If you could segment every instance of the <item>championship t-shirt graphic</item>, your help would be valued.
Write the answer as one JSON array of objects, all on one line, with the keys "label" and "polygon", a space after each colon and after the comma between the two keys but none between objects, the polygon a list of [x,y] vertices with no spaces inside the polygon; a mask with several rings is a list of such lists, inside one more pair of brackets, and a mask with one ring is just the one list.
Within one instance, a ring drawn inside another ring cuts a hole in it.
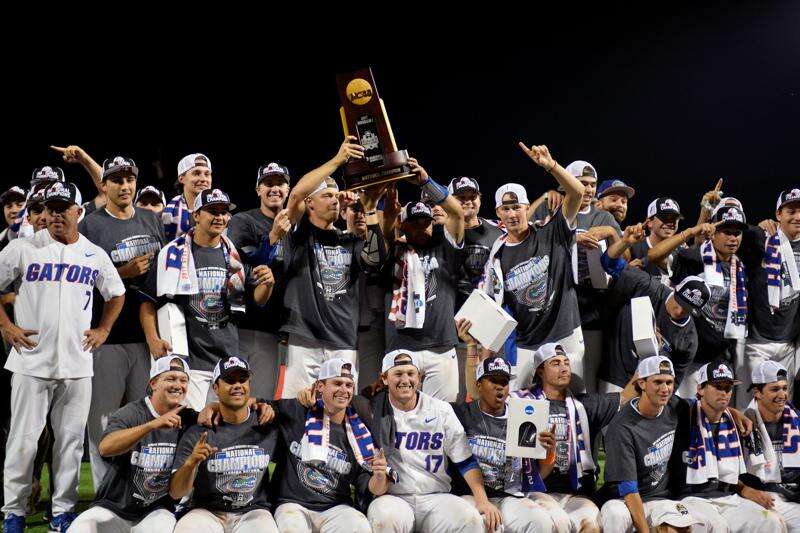
[{"label": "championship t-shirt graphic", "polygon": [[131,452],[131,465],[134,471],[133,482],[136,489],[133,495],[139,505],[146,506],[165,496],[169,491],[169,483],[172,465],[176,447],[176,443],[167,443],[157,442],[142,446],[140,450]]},{"label": "championship t-shirt graphic", "polygon": [[322,290],[324,298],[329,301],[334,300],[337,295],[346,294],[350,279],[350,271],[352,259],[352,254],[351,250],[340,246],[327,246],[319,243],[315,243],[314,250],[317,262],[319,277],[318,288]]},{"label": "championship t-shirt graphic", "polygon": [[505,274],[505,289],[513,294],[519,304],[529,308],[530,312],[542,311],[548,303],[548,270],[550,262],[549,256],[537,256],[515,266]]},{"label": "championship t-shirt graphic", "polygon": [[347,476],[353,467],[352,463],[348,461],[347,454],[340,448],[332,444],[328,444],[328,453],[325,465],[316,465],[300,460],[301,454],[301,445],[294,440],[290,446],[290,451],[298,458],[297,465],[297,475],[302,484],[309,489],[322,494],[332,494],[340,484],[340,476]]},{"label": "championship t-shirt graphic", "polygon": [[189,305],[200,322],[206,323],[209,329],[217,329],[223,325],[229,317],[225,303],[225,290],[227,279],[227,269],[216,267],[201,267],[196,270],[199,287],[198,293],[191,296]]},{"label": "championship t-shirt graphic", "polygon": [[514,481],[514,473],[521,470],[521,458],[506,458],[506,440],[484,435],[473,435],[468,438],[469,445],[475,458],[479,463],[484,479],[484,484],[489,488],[501,492]]},{"label": "championship t-shirt graphic", "polygon": [[245,507],[253,500],[254,492],[260,485],[261,480],[268,468],[270,457],[261,447],[250,445],[244,445],[224,448],[214,454],[213,458],[207,460],[207,471],[215,476],[215,487],[223,496],[223,500],[230,503],[233,508]]},{"label": "championship t-shirt graphic", "polygon": [[644,464],[647,470],[646,475],[646,481],[653,487],[659,484],[661,480],[667,472],[668,462],[672,451],[675,431],[673,430],[661,436],[647,449],[647,453],[643,459]]}]

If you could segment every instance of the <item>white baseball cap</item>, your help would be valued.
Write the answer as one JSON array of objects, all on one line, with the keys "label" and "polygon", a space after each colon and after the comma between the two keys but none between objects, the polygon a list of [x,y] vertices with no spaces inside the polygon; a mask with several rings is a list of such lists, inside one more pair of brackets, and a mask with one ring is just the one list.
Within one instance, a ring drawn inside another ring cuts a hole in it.
[{"label": "white baseball cap", "polygon": [[665,502],[665,505],[654,506],[650,513],[650,521],[654,526],[668,524],[674,527],[683,528],[702,523],[690,513],[684,504],[677,502]]},{"label": "white baseball cap", "polygon": [[516,197],[516,201],[506,201],[505,204],[524,204],[529,205],[530,203],[528,199],[526,190],[522,185],[514,183],[508,183],[497,189],[495,196],[496,208],[504,205],[503,196],[510,193]]},{"label": "white baseball cap", "polygon": [[569,356],[564,348],[561,344],[553,343],[548,343],[540,346],[534,353],[534,369],[538,368],[544,362],[559,355]]},{"label": "white baseball cap", "polygon": [[208,157],[201,153],[193,153],[195,154],[190,154],[182,158],[178,163],[177,172],[179,176],[184,174],[197,166],[206,166],[211,172],[212,168],[210,160]]},{"label": "white baseball cap", "polygon": [[788,380],[788,372],[786,368],[778,362],[770,360],[763,361],[754,368],[751,373],[751,384],[749,388],[751,388],[755,385],[759,385],[776,382],[782,380]]},{"label": "white baseball cap", "polygon": [[645,379],[653,375],[666,374],[673,376],[675,376],[674,368],[670,359],[664,356],[651,356],[640,361],[637,367],[637,371],[639,379]]},{"label": "white baseball cap", "polygon": [[309,197],[312,197],[321,192],[329,188],[334,188],[338,193],[339,189],[338,185],[334,179],[330,177],[326,177],[320,184],[316,189],[309,194]]},{"label": "white baseball cap", "polygon": [[573,176],[579,179],[582,177],[594,177],[595,179],[599,179],[595,167],[591,164],[582,160],[576,160],[568,165],[565,170]]},{"label": "white baseball cap", "polygon": [[[159,358],[155,360],[155,364],[151,366],[150,375],[151,380],[163,373],[170,371],[180,371],[189,374],[189,368],[187,362],[177,355],[167,355]],[[173,365],[174,362],[178,364]]]},{"label": "white baseball cap", "polygon": [[[418,359],[414,354],[404,350],[395,350],[386,354],[383,359],[381,372],[384,373],[396,366],[400,366],[410,364],[420,370]],[[410,358],[410,361],[398,361],[401,357],[404,359]]]},{"label": "white baseball cap", "polygon": [[353,364],[349,361],[343,358],[335,358],[323,362],[318,373],[317,380],[323,380],[336,377],[348,377],[355,381],[357,380],[357,374],[353,368]]}]

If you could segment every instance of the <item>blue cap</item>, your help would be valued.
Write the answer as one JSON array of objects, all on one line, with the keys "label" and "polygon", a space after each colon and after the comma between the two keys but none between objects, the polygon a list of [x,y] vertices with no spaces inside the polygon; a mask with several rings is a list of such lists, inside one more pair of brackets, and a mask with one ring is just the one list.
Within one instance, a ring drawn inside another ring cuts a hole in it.
[{"label": "blue cap", "polygon": [[616,193],[625,195],[629,199],[633,197],[636,191],[631,187],[627,185],[622,181],[617,179],[612,180],[605,180],[597,187],[597,197],[600,198],[608,194]]}]

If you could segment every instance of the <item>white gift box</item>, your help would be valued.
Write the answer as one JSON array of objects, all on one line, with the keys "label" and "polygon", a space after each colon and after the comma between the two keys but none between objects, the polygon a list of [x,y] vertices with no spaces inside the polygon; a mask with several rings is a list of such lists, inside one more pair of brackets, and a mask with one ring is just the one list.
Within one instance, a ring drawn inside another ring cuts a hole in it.
[{"label": "white gift box", "polygon": [[650,298],[646,296],[631,298],[631,309],[632,335],[635,349],[639,359],[643,359],[652,356],[658,355],[659,349],[655,327],[655,316]]},{"label": "white gift box", "polygon": [[170,343],[172,347],[172,353],[185,357],[189,357],[185,318],[181,308],[177,305],[173,303],[167,303],[157,310],[157,316],[158,328],[160,338]]},{"label": "white gift box", "polygon": [[538,436],[541,432],[549,431],[548,423],[549,415],[549,400],[535,400],[519,398],[509,398],[507,404],[508,413],[506,441],[506,456],[542,459],[546,458],[546,451],[539,442]]},{"label": "white gift box", "polygon": [[484,347],[494,352],[499,352],[508,337],[517,325],[517,321],[503,309],[497,303],[492,297],[482,291],[475,288],[455,316],[455,320],[466,319],[472,323],[469,333]]},{"label": "white gift box", "polygon": [[[603,268],[601,261],[601,256],[606,250],[607,246],[605,241],[599,241],[599,248],[595,249],[582,247],[581,252],[585,253],[592,288],[597,289],[607,289],[609,284],[609,277]],[[579,253],[577,244],[573,244],[572,255],[573,280],[578,285],[581,281],[578,274],[578,257]]]}]

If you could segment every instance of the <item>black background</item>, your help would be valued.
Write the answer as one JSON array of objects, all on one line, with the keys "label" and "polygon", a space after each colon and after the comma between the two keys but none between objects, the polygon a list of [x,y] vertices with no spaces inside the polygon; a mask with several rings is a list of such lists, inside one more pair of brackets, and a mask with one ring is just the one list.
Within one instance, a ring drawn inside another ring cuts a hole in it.
[{"label": "black background", "polygon": [[[516,141],[547,145],[562,166],[577,158],[594,163],[601,179],[621,178],[638,190],[629,207],[628,223],[644,219],[647,203],[658,194],[675,196],[690,221],[695,219],[700,195],[724,177],[724,191],[742,199],[750,222],[773,214],[777,191],[800,184],[800,2],[725,3],[698,8],[661,5],[662,12],[636,12],[627,7],[586,9],[575,3],[558,13],[523,13],[510,6],[468,22],[446,16],[438,20],[415,17],[351,25],[335,13],[321,30],[275,17],[218,16],[209,11],[142,25],[110,17],[84,30],[62,24],[39,29],[24,39],[6,43],[3,185],[25,184],[35,166],[59,163],[48,144],[79,144],[98,160],[118,154],[133,157],[141,168],[139,187],[155,183],[171,195],[178,158],[195,150],[211,156],[215,185],[229,192],[240,207],[255,207],[254,183],[258,165],[273,160],[288,166],[294,180],[335,153],[342,136],[334,74],[371,65],[400,147],[408,149],[442,184],[459,175],[477,176],[484,190],[483,214],[491,216],[494,188],[507,181],[524,183],[532,198],[556,183],[521,154]],[[92,197],[88,179],[79,168],[63,166],[69,179],[77,179],[86,197]],[[151,162],[161,160],[166,176],[157,184]]]}]

